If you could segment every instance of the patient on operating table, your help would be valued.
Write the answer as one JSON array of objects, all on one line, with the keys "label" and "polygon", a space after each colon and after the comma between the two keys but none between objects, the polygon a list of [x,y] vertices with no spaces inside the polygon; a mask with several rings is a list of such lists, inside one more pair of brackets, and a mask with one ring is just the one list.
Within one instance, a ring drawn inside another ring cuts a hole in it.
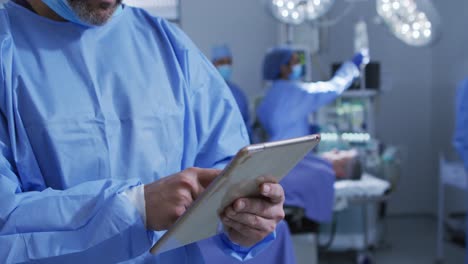
[{"label": "patient on operating table", "polygon": [[362,172],[362,167],[360,162],[358,152],[354,149],[349,150],[334,150],[327,152],[321,154],[320,156],[331,163],[336,176],[336,180],[349,179],[360,179]]}]

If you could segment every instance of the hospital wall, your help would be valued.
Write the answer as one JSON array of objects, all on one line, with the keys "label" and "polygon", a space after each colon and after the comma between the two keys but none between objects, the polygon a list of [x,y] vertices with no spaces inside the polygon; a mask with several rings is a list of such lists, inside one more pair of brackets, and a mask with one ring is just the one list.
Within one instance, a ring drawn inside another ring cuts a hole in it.
[{"label": "hospital wall", "polygon": [[[456,83],[468,74],[468,32],[463,33],[468,5],[466,1],[458,0],[448,5],[441,1],[434,1],[442,16],[443,24],[442,38],[430,47],[418,48],[408,46],[394,37],[384,25],[374,23],[376,16],[375,1],[358,2],[352,12],[335,26],[320,29],[320,52],[315,61],[320,64],[320,68],[313,69],[313,77],[315,81],[330,77],[329,67],[330,63],[350,58],[353,52],[353,24],[363,17],[368,23],[372,59],[382,63],[382,92],[377,101],[377,136],[384,142],[401,147],[403,156],[403,174],[396,190],[391,199],[389,209],[391,214],[435,214],[437,201],[438,167],[438,152],[451,150],[450,142],[453,131],[453,102]],[[232,47],[235,58],[234,78],[251,97],[262,93],[260,76],[261,62],[266,49],[278,43],[278,24],[265,11],[260,1],[248,0],[229,1],[225,0],[182,0],[181,17],[181,24],[183,28],[203,51],[208,55],[212,44],[226,42]],[[464,194],[459,192],[449,192],[448,207],[464,209]],[[340,15],[346,6],[345,1],[336,1],[328,17],[334,18]]]},{"label": "hospital wall", "polygon": [[181,0],[181,25],[183,29],[206,55],[210,57],[210,52],[212,44],[219,44],[226,43],[231,47],[234,58],[234,63],[233,80],[252,98],[259,94],[262,90],[261,71],[261,65],[263,57],[267,49],[275,45],[277,38],[277,22],[268,15],[260,1],[254,0],[238,0],[234,1],[222,0]]}]

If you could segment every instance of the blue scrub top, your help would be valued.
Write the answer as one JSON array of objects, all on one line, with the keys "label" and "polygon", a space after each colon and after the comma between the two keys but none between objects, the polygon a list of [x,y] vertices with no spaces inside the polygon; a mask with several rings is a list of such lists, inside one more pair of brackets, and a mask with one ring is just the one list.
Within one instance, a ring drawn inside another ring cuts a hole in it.
[{"label": "blue scrub top", "polygon": [[277,239],[270,245],[268,249],[259,254],[256,258],[243,262],[228,256],[219,248],[222,242],[220,238],[204,240],[200,242],[203,256],[207,264],[239,264],[243,263],[248,264],[295,264],[296,260],[290,231],[286,222],[282,220],[278,225],[276,233],[277,233]]},{"label": "blue scrub top", "polygon": [[192,166],[211,168],[222,168],[240,148],[248,144],[247,132],[238,108],[224,81],[209,62],[179,28],[161,19],[151,17],[145,11],[125,6],[123,12],[103,26],[88,28],[73,23],[53,21],[37,15],[21,6],[10,2],[0,6],[0,257],[4,262],[71,263],[113,263],[124,261],[135,263],[203,263],[198,245],[193,244],[156,257],[150,256],[147,252],[162,233],[147,231],[135,207],[121,193],[136,185],[149,183]]}]

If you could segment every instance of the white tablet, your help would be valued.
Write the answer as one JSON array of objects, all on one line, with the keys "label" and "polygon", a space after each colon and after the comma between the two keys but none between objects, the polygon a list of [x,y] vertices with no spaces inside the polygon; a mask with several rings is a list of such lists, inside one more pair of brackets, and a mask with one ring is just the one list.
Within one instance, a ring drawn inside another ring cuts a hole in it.
[{"label": "white tablet", "polygon": [[278,182],[309,152],[320,142],[320,135],[311,135],[304,137],[247,146],[240,150],[231,162],[169,230],[162,237],[151,250],[151,254],[157,254],[208,238],[217,234],[220,222],[219,217],[223,210],[238,198],[255,196],[259,195],[259,185],[265,182]]}]

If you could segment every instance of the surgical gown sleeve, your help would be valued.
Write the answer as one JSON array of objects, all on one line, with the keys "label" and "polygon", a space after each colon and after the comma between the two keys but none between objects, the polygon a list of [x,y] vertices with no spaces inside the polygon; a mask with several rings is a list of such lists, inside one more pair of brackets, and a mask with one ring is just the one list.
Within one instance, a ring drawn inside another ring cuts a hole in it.
[{"label": "surgical gown sleeve", "polygon": [[304,96],[304,100],[306,100],[308,104],[309,108],[309,112],[314,112],[326,105],[341,95],[344,91],[350,87],[353,82],[355,78],[359,76],[359,71],[357,67],[351,62],[345,62],[334,75],[331,80],[324,82],[307,83],[303,83],[300,87],[307,95]]},{"label": "surgical gown sleeve", "polygon": [[[87,182],[65,190],[55,190],[47,187],[34,161],[33,152],[25,139],[25,131],[16,125],[20,117],[12,109],[6,84],[11,82],[11,68],[13,57],[12,53],[13,47],[11,38],[0,32],[0,227],[0,258],[2,263],[32,262],[37,263],[84,263],[91,262],[98,263],[117,262],[134,258],[149,249],[152,243],[153,233],[147,231],[137,210],[121,193],[140,184],[137,180],[100,180]],[[5,23],[0,16],[0,23]]]},{"label": "surgical gown sleeve", "polygon": [[468,79],[466,79],[460,83],[457,93],[456,102],[456,122],[455,133],[453,142],[454,146],[458,152],[464,163],[466,168],[468,168]]},{"label": "surgical gown sleeve", "polygon": [[[177,38],[185,40],[185,44],[189,46],[184,50],[180,51],[179,58],[188,83],[188,87],[191,93],[190,102],[194,123],[193,122],[194,132],[186,136],[199,144],[196,144],[198,154],[194,162],[194,166],[209,168],[223,168],[237,152],[241,148],[249,144],[249,141],[246,128],[239,110],[234,99],[225,82],[219,75],[214,67],[186,36],[172,25],[174,32],[178,34]],[[274,231],[262,241],[250,248],[244,248],[237,245],[230,241],[224,234],[220,234],[221,238],[224,243],[216,243],[223,252],[239,260],[244,261],[253,258],[265,249],[277,237]],[[220,239],[220,237],[216,237],[212,239]]]}]

